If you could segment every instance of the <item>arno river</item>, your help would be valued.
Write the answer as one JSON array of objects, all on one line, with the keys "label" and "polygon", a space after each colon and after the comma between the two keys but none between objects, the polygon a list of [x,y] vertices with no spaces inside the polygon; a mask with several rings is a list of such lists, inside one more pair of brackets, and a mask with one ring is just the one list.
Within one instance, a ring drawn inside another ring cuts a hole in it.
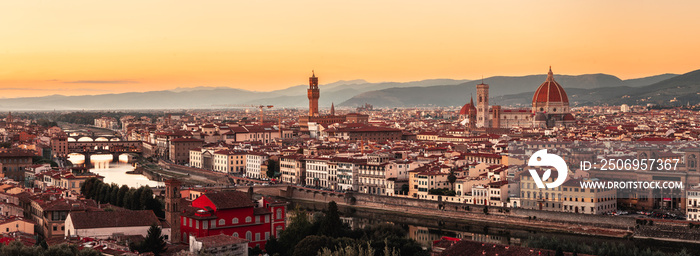
[{"label": "arno river", "polygon": [[[610,243],[622,243],[630,247],[638,247],[642,249],[649,247],[653,250],[660,250],[664,252],[678,252],[684,248],[692,255],[700,255],[700,246],[693,244],[659,241],[653,240],[600,237],[553,232],[547,232],[508,227],[499,227],[482,224],[467,224],[463,222],[439,218],[411,217],[400,216],[378,212],[370,212],[359,209],[345,208],[341,206],[340,210],[343,221],[353,229],[362,228],[366,226],[384,223],[389,223],[399,226],[407,231],[407,236],[418,242],[426,249],[431,247],[433,241],[445,236],[490,243],[520,245],[526,245],[527,239],[534,237],[542,237],[577,243],[597,244]],[[322,211],[325,207],[324,203],[293,202],[289,205],[289,209],[293,209],[297,206],[311,213]]]},{"label": "arno river", "polygon": [[[127,174],[128,171],[133,171],[135,168],[129,164],[121,162],[111,162],[111,155],[93,155],[91,158],[92,165],[98,167],[90,169],[90,172],[98,174],[104,177],[104,182],[109,184],[114,183],[118,184],[119,186],[124,185],[135,188],[147,185],[151,187],[155,187],[164,186],[163,182],[149,180],[146,176],[139,174]],[[70,155],[69,160],[75,164],[82,164],[84,160],[81,155],[77,154],[75,155]]]}]

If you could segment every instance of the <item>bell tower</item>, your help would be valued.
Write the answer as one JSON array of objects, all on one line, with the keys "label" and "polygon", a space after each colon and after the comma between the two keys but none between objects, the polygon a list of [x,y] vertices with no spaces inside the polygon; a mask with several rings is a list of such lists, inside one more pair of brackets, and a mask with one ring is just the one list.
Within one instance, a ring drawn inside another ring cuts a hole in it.
[{"label": "bell tower", "polygon": [[180,195],[181,181],[174,179],[169,179],[164,181],[166,186],[165,201],[165,205],[166,221],[170,224],[171,228],[170,240],[172,244],[177,244],[181,242],[183,238],[181,238],[180,227],[181,220],[179,202],[180,204]]},{"label": "bell tower", "polygon": [[482,83],[476,86],[477,92],[477,106],[476,104],[477,112],[477,127],[483,127],[487,128],[490,127],[489,102],[488,104],[489,94],[489,84],[484,84],[482,80]]},{"label": "bell tower", "polygon": [[309,106],[309,116],[317,116],[319,115],[318,104],[318,100],[320,97],[320,92],[318,86],[318,79],[315,75],[313,69],[312,72],[312,77],[309,77],[309,85],[310,85],[307,91],[308,92]]}]

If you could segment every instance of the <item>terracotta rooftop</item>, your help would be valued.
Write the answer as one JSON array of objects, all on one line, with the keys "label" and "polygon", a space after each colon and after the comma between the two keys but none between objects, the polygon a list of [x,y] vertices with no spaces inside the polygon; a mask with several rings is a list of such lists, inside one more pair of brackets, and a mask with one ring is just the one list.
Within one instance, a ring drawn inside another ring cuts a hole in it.
[{"label": "terracotta rooftop", "polygon": [[248,195],[247,193],[236,191],[226,191],[222,192],[207,193],[202,196],[207,198],[216,206],[216,210],[239,208],[254,207],[255,205]]},{"label": "terracotta rooftop", "polygon": [[141,210],[137,211],[104,211],[82,212],[71,212],[69,215],[73,224],[76,229],[104,228],[113,227],[124,227],[145,226],[149,226],[153,224],[160,224],[159,220],[151,210]]}]

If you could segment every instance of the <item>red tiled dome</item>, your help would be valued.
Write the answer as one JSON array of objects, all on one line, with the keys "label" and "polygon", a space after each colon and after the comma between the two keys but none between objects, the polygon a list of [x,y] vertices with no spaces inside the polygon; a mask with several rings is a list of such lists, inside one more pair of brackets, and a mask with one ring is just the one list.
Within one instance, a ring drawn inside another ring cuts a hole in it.
[{"label": "red tiled dome", "polygon": [[470,103],[465,104],[461,109],[459,113],[459,115],[469,115],[467,114],[472,113],[476,114],[476,109],[473,102],[473,97],[470,101]]},{"label": "red tiled dome", "polygon": [[547,79],[544,83],[539,86],[535,93],[533,97],[533,107],[537,103],[548,103],[560,102],[568,104],[569,103],[568,98],[564,90],[553,78],[553,74],[550,67]]}]

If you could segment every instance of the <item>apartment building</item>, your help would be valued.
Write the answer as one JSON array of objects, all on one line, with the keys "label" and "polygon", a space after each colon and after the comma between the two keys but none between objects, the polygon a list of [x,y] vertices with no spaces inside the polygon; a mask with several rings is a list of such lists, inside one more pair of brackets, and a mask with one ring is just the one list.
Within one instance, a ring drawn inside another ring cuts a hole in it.
[{"label": "apartment building", "polygon": [[283,183],[295,184],[300,185],[304,185],[306,176],[306,162],[303,155],[297,154],[293,154],[289,155],[280,157],[280,169],[281,175],[280,177]]},{"label": "apartment building", "polygon": [[268,160],[269,156],[265,153],[250,152],[246,154],[246,169],[245,173],[246,177],[258,179],[262,179],[262,165]]},{"label": "apartment building", "polygon": [[305,183],[307,186],[311,186],[321,188],[329,188],[329,159],[325,158],[306,158],[306,176]]}]

